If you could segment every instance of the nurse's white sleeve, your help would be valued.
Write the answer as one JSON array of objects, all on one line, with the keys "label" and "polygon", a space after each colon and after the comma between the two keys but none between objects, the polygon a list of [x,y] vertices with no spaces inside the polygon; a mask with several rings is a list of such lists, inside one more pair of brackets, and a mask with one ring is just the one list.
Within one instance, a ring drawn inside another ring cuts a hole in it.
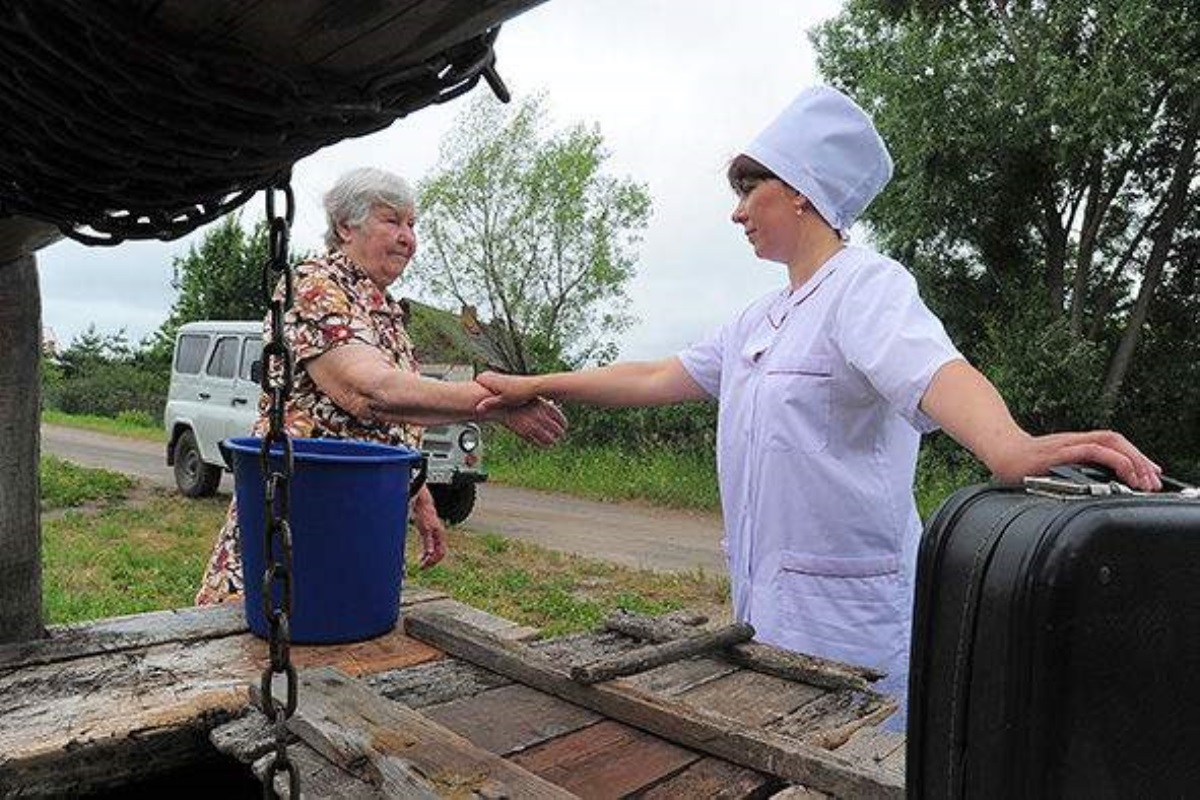
[{"label": "nurse's white sleeve", "polygon": [[941,322],[920,299],[914,277],[896,262],[881,257],[857,270],[845,292],[835,320],[835,339],[851,367],[860,372],[891,407],[919,431],[928,432],[937,429],[937,424],[920,410],[919,404],[935,373],[945,364],[962,357],[947,335]]},{"label": "nurse's white sleeve", "polygon": [[706,339],[694,344],[677,355],[684,368],[698,385],[714,398],[719,398],[725,345],[729,326],[725,324],[714,334]]}]

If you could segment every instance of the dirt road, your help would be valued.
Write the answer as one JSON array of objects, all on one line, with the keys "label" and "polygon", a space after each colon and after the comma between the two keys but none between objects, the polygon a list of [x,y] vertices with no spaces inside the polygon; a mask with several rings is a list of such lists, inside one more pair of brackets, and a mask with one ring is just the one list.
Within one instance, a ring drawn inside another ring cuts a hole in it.
[{"label": "dirt road", "polygon": [[[725,568],[720,552],[721,522],[717,515],[670,510],[630,503],[600,503],[567,496],[490,483],[481,484],[475,511],[462,527],[475,532],[492,532],[559,550],[611,561],[622,565],[673,571],[702,569],[711,574],[724,574]],[[132,475],[164,487],[175,487],[171,470],[165,464],[165,445],[52,425],[42,425],[42,451],[87,466],[100,467]],[[233,489],[230,475],[223,477],[220,490],[227,494]]]}]

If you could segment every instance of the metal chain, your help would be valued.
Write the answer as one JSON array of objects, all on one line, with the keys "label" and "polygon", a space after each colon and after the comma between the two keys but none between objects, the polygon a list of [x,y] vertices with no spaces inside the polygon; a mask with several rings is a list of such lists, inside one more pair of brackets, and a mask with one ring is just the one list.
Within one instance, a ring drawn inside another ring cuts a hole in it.
[{"label": "metal chain", "polygon": [[458,97],[484,79],[501,97],[507,93],[495,72],[496,27],[413,64],[398,65],[390,58],[353,77],[315,68],[280,68],[239,44],[183,38],[157,23],[153,10],[159,3],[143,3],[145,13],[114,13],[112,4],[78,0],[9,0],[0,21],[0,116],[23,123],[0,126],[0,216],[25,215],[55,224],[67,236],[89,245],[113,245],[128,239],[176,239],[238,207],[301,158],[333,142],[376,131],[417,110]]},{"label": "metal chain", "polygon": [[[292,302],[292,276],[288,251],[290,226],[294,218],[294,197],[287,175],[276,178],[266,190],[266,215],[269,228],[269,255],[262,272],[263,287],[269,303],[270,339],[264,346],[261,385],[269,400],[268,429],[262,440],[260,458],[264,484],[264,574],[262,578],[263,613],[268,625],[269,664],[263,671],[260,684],[261,710],[274,725],[274,753],[263,778],[265,799],[275,798],[275,775],[287,772],[290,798],[300,797],[299,769],[289,758],[287,721],[296,710],[298,677],[290,658],[290,618],[293,598],[292,571],[292,540],[290,526],[290,484],[294,467],[292,442],[285,425],[285,406],[294,384],[291,352],[284,338],[284,317]],[[282,704],[274,697],[273,684],[276,674],[285,676],[286,702]],[[282,217],[276,213],[276,192],[282,192],[286,205]],[[280,467],[272,466],[270,455],[276,443]],[[271,290],[276,283],[281,283],[282,292]]]}]

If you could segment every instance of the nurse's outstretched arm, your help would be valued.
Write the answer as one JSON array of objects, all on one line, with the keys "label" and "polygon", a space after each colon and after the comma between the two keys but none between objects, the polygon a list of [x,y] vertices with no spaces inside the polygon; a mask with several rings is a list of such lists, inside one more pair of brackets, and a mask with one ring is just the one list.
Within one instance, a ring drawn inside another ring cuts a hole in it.
[{"label": "nurse's outstretched arm", "polygon": [[944,365],[935,374],[920,403],[921,409],[957,441],[971,451],[1002,481],[1017,482],[1025,476],[1046,474],[1050,467],[1062,464],[1097,463],[1111,468],[1121,481],[1134,488],[1148,491],[1161,489],[1160,468],[1122,435],[1113,431],[1099,430],[1032,436],[1016,423],[999,393],[988,379],[965,361],[955,360]]},{"label": "nurse's outstretched arm", "polygon": [[537,397],[609,407],[631,407],[665,405],[687,401],[709,399],[708,393],[695,382],[676,356],[652,362],[623,362],[586,370],[529,376],[515,376],[486,371],[476,378],[477,382],[497,396],[483,400],[477,409],[483,414],[497,405],[506,406],[520,405]]}]

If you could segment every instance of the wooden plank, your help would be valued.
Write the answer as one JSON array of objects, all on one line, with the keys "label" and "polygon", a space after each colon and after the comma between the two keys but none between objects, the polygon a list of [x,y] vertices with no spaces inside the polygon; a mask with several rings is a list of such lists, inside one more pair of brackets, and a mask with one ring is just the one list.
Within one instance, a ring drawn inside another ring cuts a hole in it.
[{"label": "wooden plank", "polygon": [[636,674],[669,663],[749,640],[754,636],[754,628],[747,623],[735,623],[712,630],[698,632],[684,637],[640,647],[632,651],[598,660],[589,664],[576,666],[571,669],[571,678],[582,683],[595,683],[626,675]]},{"label": "wooden plank", "polygon": [[459,659],[445,658],[415,666],[366,676],[362,679],[368,688],[392,700],[403,703],[414,709],[470,697],[487,690],[511,684],[509,679]]},{"label": "wooden plank", "polygon": [[505,756],[534,746],[548,740],[598,722],[602,718],[593,712],[521,684],[510,684],[504,687],[441,705],[427,708],[422,712],[428,717],[465,737],[478,746],[490,752]]},{"label": "wooden plank", "polygon": [[209,727],[241,711],[248,704],[247,683],[258,675],[257,649],[248,634],[193,642],[174,642],[141,650],[130,650],[11,670],[0,677],[0,784],[25,788],[47,785],[48,775],[81,791],[112,778],[124,780],[145,772],[149,759],[187,755],[169,744],[174,741],[198,741],[202,743]]},{"label": "wooden plank", "polygon": [[819,688],[748,670],[740,670],[678,695],[680,702],[691,708],[720,714],[752,728],[760,728],[779,720],[822,695],[825,690]]},{"label": "wooden plank", "polygon": [[[383,800],[384,796],[376,787],[340,768],[293,736],[288,746],[288,758],[297,766],[301,784],[301,793],[307,798],[354,798],[358,800]],[[260,782],[264,781],[267,767],[273,757],[274,745],[274,725],[256,708],[248,708],[241,716],[217,727],[209,734],[209,738],[218,752],[250,767]],[[286,780],[277,777],[277,795],[287,797]]]},{"label": "wooden plank", "polygon": [[646,692],[668,697],[684,693],[690,690],[737,671],[739,668],[720,658],[694,658],[662,666],[640,674],[623,678],[622,682]]},{"label": "wooden plank", "polygon": [[[377,638],[359,642],[335,645],[297,645],[290,649],[291,660],[298,669],[315,666],[332,666],[352,676],[358,676],[411,666],[442,658],[444,654],[439,650],[405,635],[400,626],[394,630]],[[263,645],[264,665],[266,650],[264,641]]]},{"label": "wooden plank", "polygon": [[0,645],[0,670],[54,663],[98,654],[111,653],[179,641],[195,641],[245,633],[247,628],[241,603],[231,603],[216,606],[192,607],[112,618],[93,622],[50,627],[46,639]]},{"label": "wooden plank", "polygon": [[620,682],[589,686],[574,683],[560,665],[527,646],[500,640],[445,617],[416,610],[406,615],[407,632],[452,654],[613,718],[715,756],[834,794],[865,798],[901,798],[904,786],[891,774],[847,761],[833,753],[756,728],[720,715],[644,692]]},{"label": "wooden plank", "polygon": [[537,638],[540,634],[538,630],[495,615],[443,596],[422,602],[419,607],[422,611],[441,613],[458,620],[475,628],[484,630],[499,638],[516,641],[529,641]]},{"label": "wooden plank", "polygon": [[557,787],[481,748],[412,710],[374,694],[348,676],[328,667],[301,672],[297,713],[288,721],[288,728],[325,757],[350,772],[362,776],[388,796],[410,797],[426,786],[435,795],[471,796],[472,791],[492,796],[543,798],[565,798],[571,796]]},{"label": "wooden plank", "polygon": [[[52,663],[106,653],[113,653],[172,642],[197,641],[247,633],[243,605],[239,600],[217,605],[189,607],[110,618],[90,622],[50,627],[46,639],[0,645],[0,675],[6,669]],[[446,599],[445,592],[420,588],[406,589],[402,593],[401,609]]]},{"label": "wooden plank", "polygon": [[777,733],[802,740],[826,749],[834,749],[845,743],[856,730],[868,725],[874,725],[892,714],[897,708],[896,701],[875,694],[843,690],[828,693],[797,709],[770,727]]},{"label": "wooden plank", "polygon": [[679,798],[703,798],[707,800],[742,800],[762,797],[778,784],[778,780],[765,774],[718,759],[706,757],[690,765],[680,773],[655,786],[648,789],[639,796],[641,800],[675,800]]},{"label": "wooden plank", "polygon": [[[299,773],[301,796],[309,800],[325,798],[334,798],[350,800],[395,800],[395,796],[388,796],[379,788],[337,766],[303,742],[298,741],[288,747],[289,759],[296,765]],[[252,764],[253,773],[261,783],[265,780],[266,770],[273,756],[269,754],[261,757]],[[276,797],[289,798],[286,775],[278,774],[275,781]]]},{"label": "wooden plank", "polygon": [[209,734],[208,738],[217,751],[245,764],[251,764],[274,747],[274,726],[261,712],[252,707],[247,707],[239,716],[214,728]]},{"label": "wooden plank", "polygon": [[699,759],[697,754],[664,740],[611,720],[607,720],[561,737],[511,757],[513,762],[582,798],[620,798],[639,791],[660,781]]},{"label": "wooden plank", "polygon": [[856,761],[874,764],[881,769],[895,774],[901,781],[905,778],[905,756],[906,738],[902,733],[883,730],[876,727],[864,727],[854,732],[846,743],[837,749],[837,754]]}]

